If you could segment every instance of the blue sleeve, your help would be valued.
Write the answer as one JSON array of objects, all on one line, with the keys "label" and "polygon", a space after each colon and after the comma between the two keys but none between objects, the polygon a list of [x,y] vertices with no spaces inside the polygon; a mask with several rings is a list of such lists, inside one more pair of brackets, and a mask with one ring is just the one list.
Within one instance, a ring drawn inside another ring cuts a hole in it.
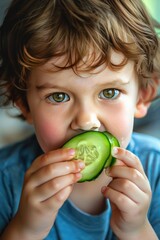
[{"label": "blue sleeve", "polygon": [[157,235],[160,240],[160,140],[156,138],[146,135],[142,134],[134,133],[132,137],[132,139],[128,148],[131,151],[136,155],[138,156],[141,161],[146,175],[149,181],[151,187],[152,193],[152,197],[148,213],[148,217],[149,221]]},{"label": "blue sleeve", "polygon": [[10,184],[6,178],[5,174],[1,171],[0,174],[0,234],[8,224],[12,217],[12,205],[11,200],[12,198],[10,188]]},{"label": "blue sleeve", "polygon": [[[20,199],[23,182],[24,175],[22,171],[18,171],[17,167],[13,166],[10,166],[10,168],[7,168],[2,171],[0,171],[0,234],[3,231],[14,216],[16,214],[18,207]],[[23,169],[21,168],[20,168],[21,170]]]},{"label": "blue sleeve", "polygon": [[160,239],[160,153],[150,153],[149,162],[148,160],[147,176],[149,180],[151,186],[152,194],[152,198],[148,214],[149,220],[159,239]]}]

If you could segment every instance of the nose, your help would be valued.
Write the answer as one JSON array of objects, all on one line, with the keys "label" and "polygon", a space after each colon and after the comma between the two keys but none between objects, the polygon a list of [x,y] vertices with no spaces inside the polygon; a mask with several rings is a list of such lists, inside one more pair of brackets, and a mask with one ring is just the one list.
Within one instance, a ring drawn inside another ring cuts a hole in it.
[{"label": "nose", "polygon": [[88,108],[85,111],[83,108],[83,110],[79,108],[71,124],[71,128],[74,130],[82,130],[86,131],[91,130],[98,131],[101,125],[100,121],[96,112]]}]

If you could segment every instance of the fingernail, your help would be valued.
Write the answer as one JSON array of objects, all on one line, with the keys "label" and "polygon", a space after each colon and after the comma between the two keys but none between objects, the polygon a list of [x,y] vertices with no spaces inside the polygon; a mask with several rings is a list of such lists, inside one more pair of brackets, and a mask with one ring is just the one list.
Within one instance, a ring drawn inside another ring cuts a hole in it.
[{"label": "fingernail", "polygon": [[117,147],[113,147],[112,150],[112,156],[115,157],[116,157],[116,156],[118,152],[118,148]]},{"label": "fingernail", "polygon": [[76,174],[76,179],[79,180],[82,178],[82,174],[80,173],[76,173],[75,176]]},{"label": "fingernail", "polygon": [[85,165],[84,161],[79,161],[78,164],[79,168],[82,169],[86,166]]},{"label": "fingernail", "polygon": [[101,192],[104,193],[106,191],[107,187],[105,186],[104,186],[101,188]]},{"label": "fingernail", "polygon": [[105,174],[108,176],[110,176],[110,168],[109,167],[105,169]]},{"label": "fingernail", "polygon": [[75,154],[75,149],[69,149],[69,155],[74,156]]}]

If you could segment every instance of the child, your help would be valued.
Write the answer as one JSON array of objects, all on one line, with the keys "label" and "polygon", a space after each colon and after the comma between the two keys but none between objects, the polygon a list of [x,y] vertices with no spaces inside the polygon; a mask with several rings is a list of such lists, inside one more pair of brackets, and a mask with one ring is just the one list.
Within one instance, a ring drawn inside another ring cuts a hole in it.
[{"label": "child", "polygon": [[[1,150],[0,155],[0,224],[1,240],[30,240],[83,239],[111,240],[115,239],[128,240],[135,240],[139,239],[152,240],[160,239],[160,141],[151,137],[138,134],[132,134],[134,118],[140,118],[146,115],[150,103],[156,93],[156,86],[152,78],[153,72],[159,74],[158,58],[159,54],[159,43],[150,19],[142,3],[138,0],[119,1],[79,0],[46,0],[42,1],[30,0],[13,0],[0,30],[1,38],[0,52],[1,60],[0,72],[1,86],[1,95],[5,101],[3,104],[14,103],[21,111],[24,119],[35,127],[35,136]],[[108,131],[118,138],[121,147],[114,148],[112,153],[117,159],[116,164],[111,168],[103,171],[95,181],[81,183],[77,183],[81,176],[81,170],[85,167],[83,161],[74,159],[75,149],[62,149],[61,146],[70,138],[88,130]]]}]

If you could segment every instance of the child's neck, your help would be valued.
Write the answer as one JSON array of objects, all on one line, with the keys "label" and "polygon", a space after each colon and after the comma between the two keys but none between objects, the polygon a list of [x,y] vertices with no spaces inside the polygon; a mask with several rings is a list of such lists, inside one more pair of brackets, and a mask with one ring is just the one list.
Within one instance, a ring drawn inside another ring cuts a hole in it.
[{"label": "child's neck", "polygon": [[70,196],[70,199],[78,208],[87,213],[95,215],[98,214],[102,213],[105,209],[106,205],[105,202],[106,202],[101,192],[101,190],[102,186],[106,185],[109,180],[105,173],[102,173],[95,181],[80,183],[75,184],[74,188]]}]

